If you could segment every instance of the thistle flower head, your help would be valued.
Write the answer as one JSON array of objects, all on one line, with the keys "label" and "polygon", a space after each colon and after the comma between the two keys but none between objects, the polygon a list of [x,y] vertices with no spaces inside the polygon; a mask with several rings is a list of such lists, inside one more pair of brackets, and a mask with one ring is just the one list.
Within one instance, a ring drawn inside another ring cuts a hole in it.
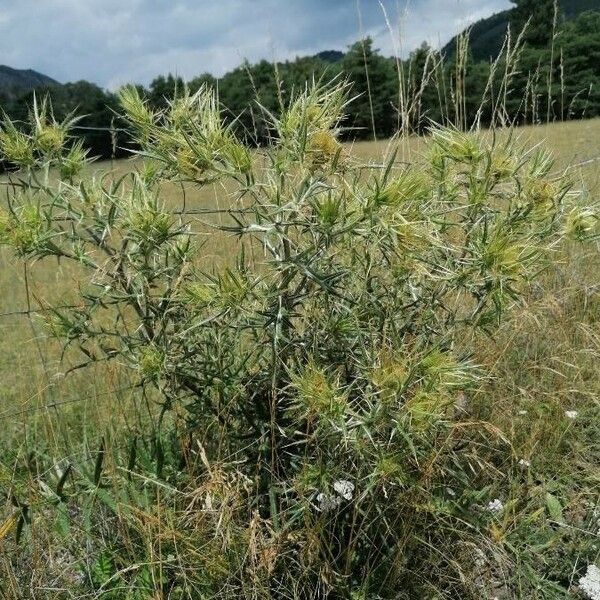
[{"label": "thistle flower head", "polygon": [[34,139],[35,146],[42,154],[56,154],[61,150],[65,141],[65,132],[55,124],[43,124],[39,126]]},{"label": "thistle flower head", "polygon": [[490,164],[489,169],[494,182],[500,182],[508,179],[515,174],[516,168],[514,153],[511,149],[497,148],[490,151]]},{"label": "thistle flower head", "polygon": [[341,147],[337,141],[337,130],[346,101],[347,84],[341,83],[329,85],[313,82],[304,89],[302,93],[296,95],[278,118],[274,118],[272,124],[277,132],[279,155],[283,162],[281,166],[286,165],[295,160],[300,166],[307,160],[309,167],[313,169],[330,163],[341,152]]},{"label": "thistle flower head", "polygon": [[575,207],[567,214],[564,225],[564,234],[571,239],[582,241],[592,236],[597,228],[599,218],[597,211],[590,207]]},{"label": "thistle flower head", "polygon": [[154,112],[150,110],[147,103],[140,95],[138,88],[134,86],[125,86],[118,91],[118,99],[127,119],[145,136],[155,124],[156,116]]},{"label": "thistle flower head", "polygon": [[210,304],[215,300],[215,289],[214,285],[209,285],[206,283],[198,282],[194,282],[189,284],[184,288],[183,292],[186,302],[187,302],[194,307],[201,308]]},{"label": "thistle flower head", "polygon": [[347,400],[345,396],[331,381],[327,374],[321,369],[311,362],[300,372],[292,375],[291,387],[296,392],[291,409],[297,416],[310,422],[323,420],[339,423],[344,417],[347,406]]},{"label": "thistle flower head", "polygon": [[173,215],[162,210],[159,204],[158,197],[150,192],[140,183],[139,179],[135,179],[133,189],[129,194],[122,206],[125,227],[133,241],[139,244],[146,251],[158,248],[168,241],[172,235],[172,229],[175,221]]},{"label": "thistle flower head", "polygon": [[8,244],[14,248],[16,253],[20,256],[27,256],[33,254],[38,248],[42,238],[44,227],[44,220],[38,204],[32,201],[25,201],[23,205],[19,208],[15,216],[6,220],[4,227],[5,231],[4,236]]},{"label": "thistle flower head", "polygon": [[133,238],[145,245],[149,247],[157,247],[161,245],[169,239],[172,225],[174,221],[172,215],[166,213],[162,213],[150,207],[143,207],[138,210],[132,211],[128,217],[128,226]]},{"label": "thistle flower head", "polygon": [[19,131],[11,124],[4,122],[4,130],[0,130],[0,156],[9,162],[21,168],[25,168],[33,166],[35,162],[33,143],[29,136]]},{"label": "thistle flower head", "polygon": [[425,202],[430,198],[432,193],[430,180],[424,172],[416,170],[408,169],[387,183],[383,187],[376,190],[375,197],[375,205],[398,207],[405,209],[415,207],[421,209],[421,204]]},{"label": "thistle flower head", "polygon": [[526,179],[524,186],[524,196],[528,204],[532,207],[536,214],[543,216],[552,210],[558,194],[558,190],[552,182],[537,177]]},{"label": "thistle flower head", "polygon": [[333,134],[330,130],[321,130],[314,133],[308,140],[308,151],[313,165],[324,165],[330,162],[338,153],[341,149],[341,146]]},{"label": "thistle flower head", "polygon": [[164,369],[165,357],[162,350],[154,346],[147,346],[140,349],[137,358],[137,362],[139,370],[143,378],[152,381],[157,381],[160,377]]},{"label": "thistle flower head", "polygon": [[59,166],[61,178],[70,181],[81,174],[86,164],[86,160],[88,152],[84,147],[82,140],[79,140],[73,144],[66,155],[60,159],[60,164]]},{"label": "thistle flower head", "polygon": [[433,144],[432,149],[433,153],[432,157],[435,162],[441,157],[449,158],[452,162],[470,164],[477,163],[484,155],[484,149],[482,148],[481,139],[476,135],[450,128],[435,129],[432,133]]}]

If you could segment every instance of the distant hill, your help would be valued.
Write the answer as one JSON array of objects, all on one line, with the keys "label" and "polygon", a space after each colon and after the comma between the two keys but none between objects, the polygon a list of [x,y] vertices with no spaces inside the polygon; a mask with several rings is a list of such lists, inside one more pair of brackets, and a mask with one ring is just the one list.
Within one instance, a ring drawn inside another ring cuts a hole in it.
[{"label": "distant hill", "polygon": [[317,53],[314,57],[328,63],[335,63],[339,62],[343,59],[345,55],[343,52],[335,50],[328,50]]},{"label": "distant hill", "polygon": [[[507,30],[510,19],[511,9],[497,13],[472,25],[469,44],[474,60],[488,60],[497,56],[501,49]],[[559,5],[564,19],[569,20],[573,19],[583,12],[591,10],[600,10],[600,0],[559,0]],[[445,47],[443,51],[448,56],[454,53],[457,38],[453,38]]]},{"label": "distant hill", "polygon": [[0,65],[0,92],[5,95],[22,94],[38,87],[49,86],[55,86],[60,85],[57,81],[45,75],[30,69],[24,70],[14,69],[8,66]]}]

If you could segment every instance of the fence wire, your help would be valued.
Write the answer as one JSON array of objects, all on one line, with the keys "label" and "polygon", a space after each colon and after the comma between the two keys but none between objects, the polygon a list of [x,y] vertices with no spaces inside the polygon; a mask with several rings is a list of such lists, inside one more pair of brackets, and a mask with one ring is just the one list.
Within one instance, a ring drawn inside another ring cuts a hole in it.
[{"label": "fence wire", "polygon": [[59,407],[77,402],[84,402],[90,400],[137,389],[139,389],[140,385],[131,385],[112,389],[101,392],[96,392],[75,397],[64,400],[52,402],[38,406],[28,407],[12,412],[4,412],[0,413],[0,419],[7,419],[15,417]]},{"label": "fence wire", "polygon": [[[131,385],[100,393],[94,393],[87,395],[49,403],[41,406],[31,407],[8,413],[0,413],[0,418],[7,419],[37,411],[50,409],[73,403],[132,390],[140,386]],[[33,308],[29,307],[0,313],[0,319],[19,317],[30,317],[54,310],[82,308],[82,305],[66,304],[61,306]],[[122,127],[100,127],[76,125],[72,130],[104,132],[110,135],[112,148],[112,159],[115,159],[117,134],[122,133],[128,133],[129,129]],[[241,212],[236,210],[225,211],[216,209],[189,209],[185,211],[171,211],[175,214],[213,214],[227,212]],[[600,156],[595,156],[565,167],[570,170],[589,165],[600,161]],[[26,289],[29,306],[29,290]]]}]

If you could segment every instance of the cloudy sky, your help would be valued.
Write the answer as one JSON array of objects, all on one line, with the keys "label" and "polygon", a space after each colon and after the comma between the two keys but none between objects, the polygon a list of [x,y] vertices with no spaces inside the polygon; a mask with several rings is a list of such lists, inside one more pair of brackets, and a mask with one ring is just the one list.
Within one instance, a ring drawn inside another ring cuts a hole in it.
[{"label": "cloudy sky", "polygon": [[329,49],[344,49],[363,34],[371,34],[383,53],[390,55],[396,51],[405,53],[426,40],[436,46],[445,42],[468,23],[508,7],[509,0],[382,0],[393,34],[388,26],[379,0],[0,0],[0,63],[17,68],[32,68],[63,82],[86,79],[111,89],[130,81],[147,83],[158,74],[172,72],[188,78],[207,71],[217,76],[236,66],[244,59],[285,59]]}]

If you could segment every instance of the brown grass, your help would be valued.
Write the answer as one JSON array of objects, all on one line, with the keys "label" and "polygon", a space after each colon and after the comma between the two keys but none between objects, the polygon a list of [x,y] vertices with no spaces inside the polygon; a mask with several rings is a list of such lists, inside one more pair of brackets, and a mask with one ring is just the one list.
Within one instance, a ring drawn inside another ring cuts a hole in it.
[{"label": "brown grass", "polygon": [[[128,376],[117,366],[99,366],[72,374],[65,378],[60,375],[69,366],[61,363],[61,348],[45,336],[39,317],[21,314],[5,315],[46,304],[69,304],[74,299],[69,291],[77,289],[79,274],[71,265],[48,262],[32,265],[25,270],[23,263],[11,257],[7,251],[0,250],[0,394],[3,400],[0,415],[6,425],[2,434],[3,442],[27,443],[22,434],[26,427],[39,433],[42,438],[68,448],[71,440],[81,440],[86,431],[99,431],[115,430],[124,424],[131,426],[136,414],[131,411],[130,391],[120,391],[128,387]],[[600,119],[523,128],[516,131],[529,144],[544,142],[557,157],[557,170],[584,163],[571,169],[576,184],[594,191],[600,187],[600,144]],[[398,146],[398,161],[409,162],[423,150],[423,139],[414,137],[399,143],[386,141],[356,143],[346,148],[356,160],[379,163],[385,153]],[[205,243],[200,253],[204,267],[226,260],[230,254],[228,250],[236,241],[205,227],[199,227],[199,233]],[[207,208],[226,205],[232,201],[226,190],[216,185],[200,190],[186,189],[186,204],[188,209]],[[130,161],[96,162],[91,168],[96,172],[113,171],[116,177],[131,170]],[[577,256],[570,258],[573,277],[590,279],[589,258]],[[549,288],[545,290],[545,299],[564,295],[565,283],[556,273],[547,279]],[[172,207],[181,207],[182,191],[175,185],[164,189],[165,202]],[[29,299],[25,289],[29,286]]]}]

